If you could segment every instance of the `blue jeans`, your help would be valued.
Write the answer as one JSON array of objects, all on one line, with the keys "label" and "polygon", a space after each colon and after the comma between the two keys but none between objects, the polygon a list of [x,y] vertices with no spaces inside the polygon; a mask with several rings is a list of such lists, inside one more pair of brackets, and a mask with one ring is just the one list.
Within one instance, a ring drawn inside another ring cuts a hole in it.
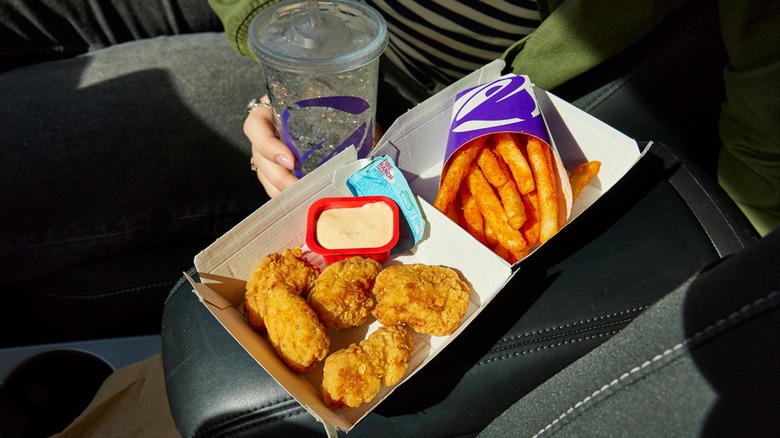
[{"label": "blue jeans", "polygon": [[221,31],[222,27],[217,16],[213,13],[205,0],[166,0],[135,2],[101,2],[93,0],[69,0],[65,1],[47,0],[1,0],[0,5],[0,69],[5,70],[23,65],[73,57],[81,54],[125,42],[141,40],[166,35],[176,35],[200,32]]},{"label": "blue jeans", "polygon": [[[227,44],[219,22],[205,1],[143,2],[143,8],[121,5],[109,10],[87,0],[68,2],[67,11],[59,1],[0,2],[0,62],[4,71],[0,73],[0,146],[3,158],[0,169],[0,264],[4,273],[0,293],[10,303],[0,316],[9,326],[28,309],[42,318],[32,331],[65,333],[73,319],[111,304],[108,314],[131,318],[133,310],[149,317],[142,331],[158,331],[162,304],[173,282],[191,265],[194,255],[268,199],[249,166],[250,144],[241,131],[248,100],[265,92],[260,67],[251,60],[238,56]],[[94,332],[73,334],[77,337],[101,337],[108,334],[95,326]],[[119,329],[114,334],[138,334]],[[107,322],[113,323],[117,318],[106,315]]]}]

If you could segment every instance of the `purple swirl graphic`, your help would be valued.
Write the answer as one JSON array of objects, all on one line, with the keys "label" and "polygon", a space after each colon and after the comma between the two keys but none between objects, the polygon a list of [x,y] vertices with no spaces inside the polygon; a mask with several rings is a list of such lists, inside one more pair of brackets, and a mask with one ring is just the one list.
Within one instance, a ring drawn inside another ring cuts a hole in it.
[{"label": "purple swirl graphic", "polygon": [[460,147],[473,139],[490,133],[503,132],[526,133],[537,137],[550,145],[550,139],[540,110],[533,93],[533,85],[527,76],[509,75],[464,91],[457,95],[453,108],[450,130],[445,156],[445,162]]},{"label": "purple swirl graphic", "polygon": [[[294,103],[299,108],[328,108],[354,115],[360,115],[371,109],[369,103],[361,98],[353,96],[331,96],[304,100]],[[373,147],[373,117],[367,122],[363,123],[344,139],[344,141],[316,165],[318,166],[351,145],[358,145],[358,158],[365,158]],[[288,125],[290,115],[288,107],[283,112],[281,120],[282,134],[285,142],[296,158],[295,173],[299,178],[303,176],[302,165],[314,152],[323,147],[324,141],[319,142],[307,151],[301,154],[291,135]]]}]

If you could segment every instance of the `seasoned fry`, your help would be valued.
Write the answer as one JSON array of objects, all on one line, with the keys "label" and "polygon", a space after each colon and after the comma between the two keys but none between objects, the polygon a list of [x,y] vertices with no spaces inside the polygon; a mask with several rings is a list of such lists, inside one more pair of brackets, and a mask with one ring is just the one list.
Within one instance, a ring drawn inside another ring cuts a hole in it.
[{"label": "seasoned fry", "polygon": [[485,140],[484,136],[475,139],[463,146],[454,153],[449,167],[442,182],[434,202],[434,207],[446,214],[451,204],[457,195],[459,188],[467,173],[472,162],[484,145]]},{"label": "seasoned fry", "polygon": [[520,193],[525,194],[535,189],[535,182],[528,162],[521,151],[521,144],[514,135],[507,133],[494,134],[495,140],[495,149],[509,168]]},{"label": "seasoned fry", "polygon": [[463,215],[466,230],[474,237],[483,244],[487,244],[487,239],[485,235],[484,223],[484,219],[480,211],[476,201],[469,190],[466,184],[462,184],[459,191],[459,195],[463,209]]},{"label": "seasoned fry", "polygon": [[491,227],[489,223],[485,222],[484,224],[485,236],[487,242],[487,246],[492,248],[498,246],[499,244],[498,240],[495,233]]},{"label": "seasoned fry", "polygon": [[515,263],[530,253],[531,247],[527,245],[520,253],[513,253],[509,250],[498,243],[492,249],[494,253],[502,258],[511,264]]},{"label": "seasoned fry", "polygon": [[510,251],[499,244],[492,247],[493,252],[497,255],[502,258],[509,263],[513,263],[517,260]]},{"label": "seasoned fry", "polygon": [[521,194],[526,213],[526,220],[523,225],[521,231],[527,242],[528,246],[533,247],[539,245],[540,241],[540,221],[538,209],[538,196],[536,190],[535,190],[526,194],[522,195]]},{"label": "seasoned fry", "polygon": [[483,148],[480,152],[477,158],[477,164],[487,179],[497,190],[506,214],[509,225],[514,229],[519,230],[526,218],[525,210],[519,193],[508,168],[504,168],[497,158],[493,152],[487,148]]},{"label": "seasoned fry", "polygon": [[529,136],[527,146],[527,151],[529,163],[533,172],[539,200],[538,200],[540,224],[540,243],[544,243],[556,233],[559,227],[558,222],[558,196],[554,170],[552,165],[550,148],[534,137]]},{"label": "seasoned fry", "polygon": [[[446,190],[443,182],[436,199],[441,205],[449,207],[443,212],[496,254],[511,263],[515,263],[530,253],[531,249],[544,243],[559,230],[563,213],[559,204],[563,197],[559,169],[552,148],[534,136],[518,133],[494,133],[480,138],[480,144],[469,143],[462,148],[463,154],[453,158],[451,167],[445,170],[442,181],[448,181]],[[600,170],[600,162],[592,161],[583,164],[574,169],[569,177],[572,193],[575,199]],[[445,199],[453,195],[441,192],[453,189],[452,185],[459,181],[457,193],[451,201]],[[464,174],[463,167],[467,165],[468,169]]]},{"label": "seasoned fry", "polygon": [[584,187],[588,185],[591,180],[597,175],[600,169],[601,162],[595,160],[580,164],[573,170],[569,176],[573,199],[576,199]]},{"label": "seasoned fry", "polygon": [[456,197],[450,205],[446,213],[447,216],[454,222],[458,224],[462,227],[465,227],[466,223],[464,216],[463,206],[461,198],[456,196]]},{"label": "seasoned fry", "polygon": [[470,190],[474,196],[485,220],[490,226],[495,233],[498,241],[514,255],[519,256],[524,253],[526,243],[520,232],[509,226],[507,216],[503,208],[499,199],[495,194],[490,184],[480,170],[478,166],[472,165],[467,177],[467,183]]},{"label": "seasoned fry", "polygon": [[506,176],[503,172],[493,152],[488,148],[484,148],[479,153],[477,157],[477,163],[480,169],[490,183],[495,187],[500,187],[511,181]]}]

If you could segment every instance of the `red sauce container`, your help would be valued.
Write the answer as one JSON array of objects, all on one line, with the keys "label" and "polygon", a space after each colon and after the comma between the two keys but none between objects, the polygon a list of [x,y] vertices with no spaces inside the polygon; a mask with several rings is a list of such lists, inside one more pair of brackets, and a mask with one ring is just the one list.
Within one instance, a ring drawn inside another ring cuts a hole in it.
[{"label": "red sauce container", "polygon": [[[310,206],[308,211],[306,241],[308,248],[323,257],[328,264],[354,256],[361,256],[374,259],[382,263],[388,260],[391,250],[399,240],[399,210],[395,201],[388,197],[382,196],[359,196],[357,197],[338,197],[322,198],[316,201]],[[323,212],[332,209],[348,209],[357,208],[377,202],[385,203],[389,206],[392,213],[392,231],[390,239],[387,243],[376,247],[361,247],[330,249],[322,246],[317,237],[317,223]]]}]

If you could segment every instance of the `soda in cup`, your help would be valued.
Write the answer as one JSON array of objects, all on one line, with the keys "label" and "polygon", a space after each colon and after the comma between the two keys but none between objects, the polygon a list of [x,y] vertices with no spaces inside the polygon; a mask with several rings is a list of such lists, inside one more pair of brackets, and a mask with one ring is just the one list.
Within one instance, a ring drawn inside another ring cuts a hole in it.
[{"label": "soda in cup", "polygon": [[261,63],[274,114],[274,123],[278,135],[294,153],[296,160],[295,172],[300,178],[349,146],[354,146],[361,158],[367,156],[373,145],[379,63],[379,58],[387,46],[387,27],[385,21],[377,11],[362,3],[346,0],[314,1],[294,0],[279,3],[265,9],[253,18],[249,27],[249,46]]}]

